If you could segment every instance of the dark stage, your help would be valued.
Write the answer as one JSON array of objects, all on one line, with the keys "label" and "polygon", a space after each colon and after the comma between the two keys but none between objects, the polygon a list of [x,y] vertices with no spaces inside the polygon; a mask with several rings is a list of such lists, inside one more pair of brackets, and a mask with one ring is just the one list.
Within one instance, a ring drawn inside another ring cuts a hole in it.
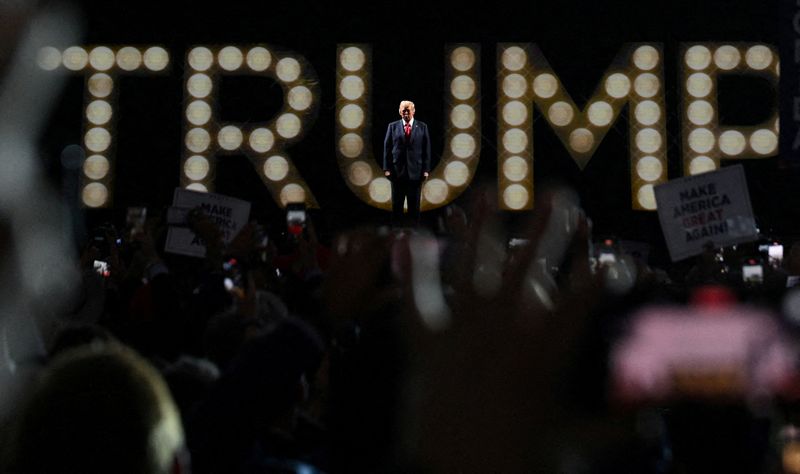
[{"label": "dark stage", "polygon": [[[608,67],[626,43],[660,43],[662,47],[668,179],[683,177],[681,48],[684,43],[765,43],[779,47],[785,20],[777,2],[760,0],[574,2],[570,1],[491,2],[470,8],[464,2],[443,4],[388,2],[222,2],[211,8],[191,1],[169,6],[155,2],[81,2],[85,23],[84,46],[161,46],[170,53],[170,66],[165,74],[120,75],[114,84],[119,97],[114,119],[113,207],[86,211],[91,221],[123,220],[128,205],[158,209],[170,204],[174,187],[180,186],[184,133],[186,55],[195,45],[209,47],[269,45],[302,55],[316,72],[320,96],[314,122],[301,139],[286,150],[317,199],[319,224],[329,232],[362,224],[387,223],[390,213],[363,202],[349,189],[338,167],[336,154],[337,48],[342,44],[368,44],[372,46],[371,111],[371,144],[374,157],[380,157],[385,124],[397,118],[397,104],[408,97],[417,104],[417,117],[430,125],[435,161],[445,148],[446,47],[451,43],[471,43],[480,47],[480,155],[471,184],[454,202],[465,205],[470,193],[482,185],[498,185],[498,43],[534,43],[539,47],[580,110],[586,105]],[[563,182],[576,188],[598,234],[649,242],[659,246],[663,243],[656,213],[632,209],[629,128],[632,112],[626,104],[582,171],[536,107],[533,115],[534,190],[550,182]],[[723,165],[743,163],[755,212],[762,233],[791,238],[800,232],[796,183],[800,175],[797,158],[785,150],[778,156],[756,159],[723,161]],[[217,82],[215,119],[222,122],[256,123],[270,121],[284,105],[281,85],[266,77],[226,74]],[[755,125],[770,115],[778,104],[778,91],[760,78],[731,74],[718,81],[719,122],[723,125]],[[59,153],[67,144],[82,144],[85,73],[74,73],[68,81],[42,138],[45,165],[54,183],[60,183]],[[214,191],[252,202],[252,217],[278,225],[284,214],[244,154],[218,155]],[[442,208],[423,213],[423,220],[432,225]],[[509,222],[514,223],[530,211],[506,212]]]}]

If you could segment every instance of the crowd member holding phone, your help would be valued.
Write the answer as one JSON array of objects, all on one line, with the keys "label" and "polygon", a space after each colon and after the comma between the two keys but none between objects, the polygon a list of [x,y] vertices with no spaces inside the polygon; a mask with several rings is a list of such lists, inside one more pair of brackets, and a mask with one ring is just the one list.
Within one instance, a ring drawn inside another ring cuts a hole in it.
[{"label": "crowd member holding phone", "polygon": [[306,230],[306,211],[304,203],[288,203],[286,207],[286,215],[287,229],[290,234],[294,236],[298,236]]},{"label": "crowd member holding phone", "polygon": [[420,202],[422,182],[429,176],[431,164],[430,140],[427,124],[415,119],[415,103],[405,100],[400,103],[399,110],[401,120],[392,122],[388,125],[384,143],[383,166],[384,174],[392,183],[392,224],[396,226],[401,225],[404,215],[404,200],[408,201],[408,218],[412,225],[418,225],[420,216]]}]

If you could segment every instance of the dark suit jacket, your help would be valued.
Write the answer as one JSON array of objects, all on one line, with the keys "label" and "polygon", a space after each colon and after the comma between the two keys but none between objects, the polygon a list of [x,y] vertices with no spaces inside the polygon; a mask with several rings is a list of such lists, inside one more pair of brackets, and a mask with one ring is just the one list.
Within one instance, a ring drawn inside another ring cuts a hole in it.
[{"label": "dark suit jacket", "polygon": [[384,143],[383,169],[391,172],[391,177],[399,177],[414,180],[421,180],[424,172],[430,172],[431,155],[430,142],[427,125],[419,120],[414,119],[410,139],[406,139],[404,129],[404,123],[402,119],[389,124]]}]

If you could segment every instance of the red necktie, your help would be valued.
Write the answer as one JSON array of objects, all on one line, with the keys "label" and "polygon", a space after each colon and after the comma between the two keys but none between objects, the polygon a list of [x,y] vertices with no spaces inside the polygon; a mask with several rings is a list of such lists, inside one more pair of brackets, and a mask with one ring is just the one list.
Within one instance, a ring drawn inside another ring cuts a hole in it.
[{"label": "red necktie", "polygon": [[405,134],[406,138],[408,138],[410,137],[411,129],[410,123],[406,123],[405,126]]}]

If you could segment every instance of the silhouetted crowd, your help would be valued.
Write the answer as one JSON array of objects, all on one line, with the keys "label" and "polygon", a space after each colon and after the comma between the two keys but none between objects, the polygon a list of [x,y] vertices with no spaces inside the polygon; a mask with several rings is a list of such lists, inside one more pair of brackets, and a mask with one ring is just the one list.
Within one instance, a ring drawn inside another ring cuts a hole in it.
[{"label": "silhouetted crowd", "polygon": [[80,249],[80,290],[63,312],[39,327],[47,353],[36,361],[2,423],[2,471],[13,473],[77,472],[154,473],[483,473],[504,472],[615,473],[800,472],[797,358],[800,294],[792,276],[800,274],[800,248],[787,242],[785,259],[772,239],[719,249],[709,245],[701,256],[659,269],[615,239],[594,239],[588,221],[569,190],[545,192],[523,230],[510,235],[487,193],[477,193],[465,210],[451,204],[434,229],[373,227],[342,231],[329,240],[317,238],[312,212],[304,227],[288,230],[249,223],[228,246],[218,228],[200,212],[193,213],[188,225],[207,243],[204,259],[163,253],[166,223],[156,212],[139,226],[98,225]]}]

